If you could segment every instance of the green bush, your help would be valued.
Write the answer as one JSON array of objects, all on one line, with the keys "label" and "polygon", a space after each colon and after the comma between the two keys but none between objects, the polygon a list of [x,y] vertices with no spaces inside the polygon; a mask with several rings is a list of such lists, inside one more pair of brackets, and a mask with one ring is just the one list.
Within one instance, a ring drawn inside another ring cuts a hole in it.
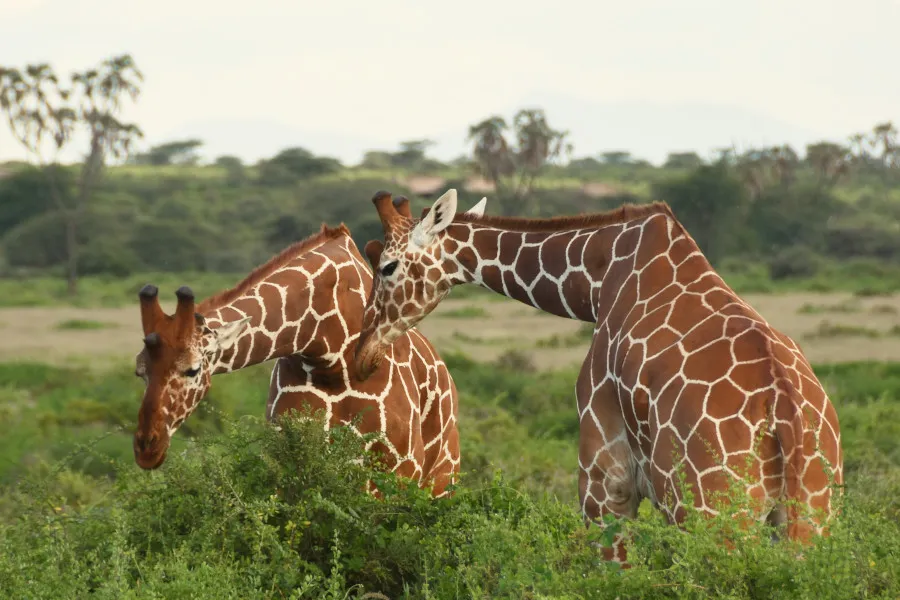
[{"label": "green bush", "polygon": [[[362,441],[347,427],[325,432],[318,420],[282,418],[274,428],[246,419],[227,427],[224,435],[200,440],[188,451],[172,455],[164,469],[147,474],[130,465],[117,467],[115,480],[94,482],[64,470],[40,470],[4,496],[0,508],[18,507],[16,518],[0,523],[0,577],[5,597],[168,597],[189,595],[195,598],[360,598],[375,593],[391,598],[702,597],[757,598],[800,598],[895,597],[900,591],[900,523],[887,508],[900,491],[896,476],[856,493],[852,487],[830,537],[817,539],[796,561],[797,546],[786,542],[772,545],[766,525],[735,531],[736,505],[713,520],[691,513],[683,530],[664,523],[658,514],[642,510],[642,518],[622,525],[611,521],[612,532],[625,525],[633,568],[622,573],[599,561],[596,545],[609,539],[596,528],[585,529],[574,508],[547,497],[524,494],[499,476],[478,487],[459,486],[453,498],[433,501],[426,492],[354,460],[362,455]],[[379,501],[362,490],[371,477],[385,496]]]},{"label": "green bush", "polygon": [[776,281],[791,278],[808,278],[813,276],[818,272],[820,265],[818,255],[810,249],[804,246],[793,246],[784,249],[773,256],[769,262],[769,273],[771,278]]},{"label": "green bush", "polygon": [[[278,423],[280,431],[262,421],[270,364],[215,378],[211,393],[175,437],[166,465],[149,473],[134,466],[130,439],[142,387],[128,363],[104,373],[34,364],[0,364],[0,420],[6,425],[0,447],[0,598],[111,598],[359,598],[378,592],[389,598],[707,598],[895,598],[900,585],[900,364],[873,363],[815,366],[837,406],[846,458],[846,500],[830,537],[819,539],[797,560],[798,549],[788,543],[771,544],[766,526],[733,531],[738,502],[714,520],[691,516],[683,529],[670,526],[644,501],[637,520],[623,524],[634,569],[620,572],[600,562],[596,546],[609,537],[582,525],[577,506],[577,416],[574,407],[575,369],[556,373],[538,372],[511,356],[492,364],[476,363],[460,355],[445,356],[459,387],[463,478],[452,499],[432,500],[422,491],[374,468],[373,456],[358,464],[363,441],[343,427],[327,434],[318,422],[293,418]],[[380,501],[362,491],[369,478],[386,496]]]}]

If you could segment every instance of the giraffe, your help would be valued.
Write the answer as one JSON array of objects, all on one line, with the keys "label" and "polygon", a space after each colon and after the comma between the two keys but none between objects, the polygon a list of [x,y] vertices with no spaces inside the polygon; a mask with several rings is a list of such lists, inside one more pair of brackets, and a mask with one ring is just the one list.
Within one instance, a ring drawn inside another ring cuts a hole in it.
[{"label": "giraffe", "polygon": [[368,445],[384,457],[387,468],[417,481],[420,486],[431,485],[433,497],[445,496],[460,470],[457,389],[446,366],[428,340],[415,329],[397,340],[387,358],[390,367],[371,380],[359,381],[349,368],[360,329],[364,303],[371,287],[372,275],[343,223],[334,229],[323,225],[320,232],[294,244],[250,273],[244,280],[196,305],[191,289],[183,286],[176,291],[177,303],[174,315],[166,315],[160,306],[157,287],[148,284],[139,292],[144,346],[137,356],[135,374],[146,382],[133,443],[136,464],[147,470],[162,466],[173,435],[210,389],[212,375],[227,373],[275,358],[266,410],[267,419],[304,406],[325,410],[326,427],[350,423],[355,416],[363,414],[358,433],[381,432],[385,439]]},{"label": "giraffe", "polygon": [[[827,531],[835,485],[843,482],[839,424],[835,410],[797,343],[770,325],[723,281],[666,203],[626,205],[609,212],[581,216],[532,219],[484,216],[485,197],[468,213],[456,214],[457,192],[451,188],[416,220],[394,210],[389,192],[378,192],[372,199],[383,225],[385,241],[370,240],[364,250],[376,274],[355,356],[355,366],[361,379],[372,375],[391,344],[433,310],[455,285],[473,283],[555,315],[593,323],[595,332],[575,385],[579,425],[579,500],[584,523],[605,526],[602,517],[635,518],[640,501],[646,498],[664,513],[670,523],[683,524],[689,504],[685,487],[692,491],[694,507],[708,516],[718,514],[716,496],[736,481],[745,498],[759,507],[753,518],[779,526],[778,532],[803,542]],[[623,536],[616,533],[603,558],[629,566]]]}]

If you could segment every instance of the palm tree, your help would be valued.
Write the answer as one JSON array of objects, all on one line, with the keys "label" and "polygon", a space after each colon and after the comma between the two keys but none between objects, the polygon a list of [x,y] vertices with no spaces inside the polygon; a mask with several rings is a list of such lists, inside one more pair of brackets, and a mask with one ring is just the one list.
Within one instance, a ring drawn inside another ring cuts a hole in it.
[{"label": "palm tree", "polygon": [[820,142],[807,146],[806,162],[818,172],[820,185],[834,185],[842,175],[848,171],[849,163],[848,149],[832,142]]},{"label": "palm tree", "polygon": [[892,122],[888,121],[876,125],[873,129],[873,146],[881,145],[881,156],[882,168],[887,169],[894,161],[896,157],[897,146],[896,142],[897,134],[898,133]]},{"label": "palm tree", "polygon": [[473,155],[480,174],[492,182],[499,189],[502,177],[510,175],[514,172],[514,166],[510,149],[504,133],[508,128],[506,121],[500,116],[494,115],[469,128],[468,140],[474,141]]}]

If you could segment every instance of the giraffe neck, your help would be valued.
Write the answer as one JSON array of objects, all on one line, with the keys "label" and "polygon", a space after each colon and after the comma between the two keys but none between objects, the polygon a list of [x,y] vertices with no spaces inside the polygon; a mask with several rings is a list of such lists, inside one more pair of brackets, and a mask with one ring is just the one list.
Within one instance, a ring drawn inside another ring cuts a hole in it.
[{"label": "giraffe neck", "polygon": [[483,225],[476,222],[453,224],[448,230],[444,251],[457,270],[451,276],[451,284],[474,283],[508,297],[555,315],[594,323],[613,307],[601,301],[612,291],[621,292],[624,287],[637,288],[631,291],[643,297],[651,296],[672,280],[632,276],[661,265],[676,244],[680,254],[696,254],[705,263],[694,242],[674,220],[666,214],[657,213],[627,222],[552,231],[523,231],[504,228],[500,225]]},{"label": "giraffe neck", "polygon": [[232,347],[215,355],[210,362],[212,374],[225,373],[282,357],[295,356],[309,369],[328,370],[338,365],[342,356],[347,356],[359,335],[362,314],[371,280],[361,258],[347,247],[351,240],[347,238],[291,260],[233,300],[208,307],[203,314],[212,330],[225,323],[249,316],[251,320],[244,332]]}]

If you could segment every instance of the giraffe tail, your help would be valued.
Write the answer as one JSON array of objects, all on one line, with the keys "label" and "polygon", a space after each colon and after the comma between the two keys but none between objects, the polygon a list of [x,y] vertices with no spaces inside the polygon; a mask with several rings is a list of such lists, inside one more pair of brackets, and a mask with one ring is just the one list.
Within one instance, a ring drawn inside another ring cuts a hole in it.
[{"label": "giraffe tail", "polygon": [[809,496],[804,480],[808,464],[808,457],[817,455],[817,446],[814,433],[806,430],[802,411],[797,401],[798,392],[781,365],[775,359],[774,366],[778,391],[773,407],[774,429],[775,436],[779,443],[782,455],[784,492],[781,505],[777,508],[782,514],[786,527],[787,538],[806,542],[815,532],[817,527],[802,514],[810,507]]}]

